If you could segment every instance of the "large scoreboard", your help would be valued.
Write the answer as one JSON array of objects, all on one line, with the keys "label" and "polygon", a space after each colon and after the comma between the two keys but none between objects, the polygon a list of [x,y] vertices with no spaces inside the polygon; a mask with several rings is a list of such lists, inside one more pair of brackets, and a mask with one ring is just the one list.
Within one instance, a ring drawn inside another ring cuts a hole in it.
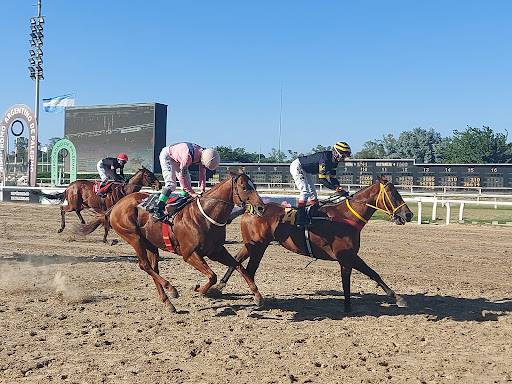
[{"label": "large scoreboard", "polygon": [[[416,164],[414,160],[402,159],[350,159],[338,165],[337,172],[337,177],[341,185],[369,185],[374,183],[379,175],[383,175],[396,185],[409,186],[418,186],[427,189],[440,186],[453,187],[512,188],[512,164]],[[226,169],[234,171],[241,167],[249,175],[255,183],[279,184],[284,183],[294,183],[289,170],[289,164],[222,163],[216,171],[215,178],[220,179],[227,177]],[[313,175],[315,183],[319,183],[317,175]]]},{"label": "large scoreboard", "polygon": [[138,104],[106,105],[78,107],[67,107],[65,113],[65,138],[70,140],[75,146],[77,153],[77,171],[81,173],[97,172],[96,167],[98,161],[106,157],[116,157],[121,153],[127,153],[129,160],[124,169],[125,174],[135,173],[142,165],[155,172],[161,172],[158,158],[161,150],[165,145],[166,139],[167,106],[159,103],[142,103]]}]

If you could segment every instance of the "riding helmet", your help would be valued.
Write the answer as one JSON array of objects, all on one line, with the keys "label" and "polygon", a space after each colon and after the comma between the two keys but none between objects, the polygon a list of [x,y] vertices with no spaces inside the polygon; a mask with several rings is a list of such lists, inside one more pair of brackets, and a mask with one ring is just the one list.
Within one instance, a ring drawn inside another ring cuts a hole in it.
[{"label": "riding helmet", "polygon": [[121,153],[121,155],[120,153],[117,159],[120,161],[128,162],[128,157],[125,153]]},{"label": "riding helmet", "polygon": [[337,153],[341,155],[341,154],[345,154],[347,157],[351,155],[351,149],[349,145],[345,142],[337,142],[334,147]]},{"label": "riding helmet", "polygon": [[203,150],[201,156],[201,162],[204,166],[210,170],[213,170],[217,168],[217,167],[220,163],[220,157],[219,153],[215,150],[211,148],[208,148]]}]

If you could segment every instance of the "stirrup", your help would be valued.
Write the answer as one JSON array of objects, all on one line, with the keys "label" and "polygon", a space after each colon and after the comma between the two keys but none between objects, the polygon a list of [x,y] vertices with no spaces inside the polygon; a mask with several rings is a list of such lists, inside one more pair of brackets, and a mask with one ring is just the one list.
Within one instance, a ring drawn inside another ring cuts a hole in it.
[{"label": "stirrup", "polygon": [[157,223],[158,221],[162,221],[167,218],[167,213],[163,210],[158,209],[158,207],[154,207],[156,208],[151,212],[150,212],[153,218],[156,219]]}]

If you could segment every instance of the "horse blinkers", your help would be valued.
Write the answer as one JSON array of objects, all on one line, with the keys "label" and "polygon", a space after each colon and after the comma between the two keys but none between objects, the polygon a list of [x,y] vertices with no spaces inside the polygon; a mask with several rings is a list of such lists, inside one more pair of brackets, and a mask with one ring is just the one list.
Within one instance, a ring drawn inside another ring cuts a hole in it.
[{"label": "horse blinkers", "polygon": [[[251,214],[259,217],[262,216],[265,210],[265,205],[256,191],[256,187],[251,180],[246,174],[242,173],[233,178],[232,182],[235,194],[240,201],[240,204]],[[239,187],[238,180],[241,179],[243,184]],[[244,180],[241,176],[244,176],[248,179]]]}]

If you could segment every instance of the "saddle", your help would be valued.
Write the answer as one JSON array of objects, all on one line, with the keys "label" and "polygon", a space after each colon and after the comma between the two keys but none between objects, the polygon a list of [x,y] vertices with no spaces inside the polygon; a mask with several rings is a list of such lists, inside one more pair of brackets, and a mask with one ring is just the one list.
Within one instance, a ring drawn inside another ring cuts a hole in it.
[{"label": "saddle", "polygon": [[105,195],[110,192],[111,192],[112,184],[115,182],[113,181],[109,181],[104,187],[100,188],[99,189],[101,182],[96,182],[93,186],[93,190],[96,194],[101,195]]},{"label": "saddle", "polygon": [[[188,204],[193,200],[191,196],[187,195],[188,196],[174,196],[170,197],[166,203],[165,209],[167,216],[166,220],[173,219],[176,214],[180,211]],[[150,209],[157,204],[159,199],[160,193],[152,193],[137,206],[151,213],[151,211],[148,211],[148,206]]]},{"label": "saddle", "polygon": [[[326,220],[328,216],[324,213],[318,211],[318,206],[306,206],[306,212],[311,226],[318,220]],[[281,223],[289,223],[295,226],[297,215],[297,210],[295,207],[291,207],[285,206],[284,213],[281,219]]]},{"label": "saddle", "polygon": [[172,197],[167,201],[166,205],[165,210],[170,218],[172,218],[187,205],[193,200],[191,196],[189,195],[185,196]]}]

